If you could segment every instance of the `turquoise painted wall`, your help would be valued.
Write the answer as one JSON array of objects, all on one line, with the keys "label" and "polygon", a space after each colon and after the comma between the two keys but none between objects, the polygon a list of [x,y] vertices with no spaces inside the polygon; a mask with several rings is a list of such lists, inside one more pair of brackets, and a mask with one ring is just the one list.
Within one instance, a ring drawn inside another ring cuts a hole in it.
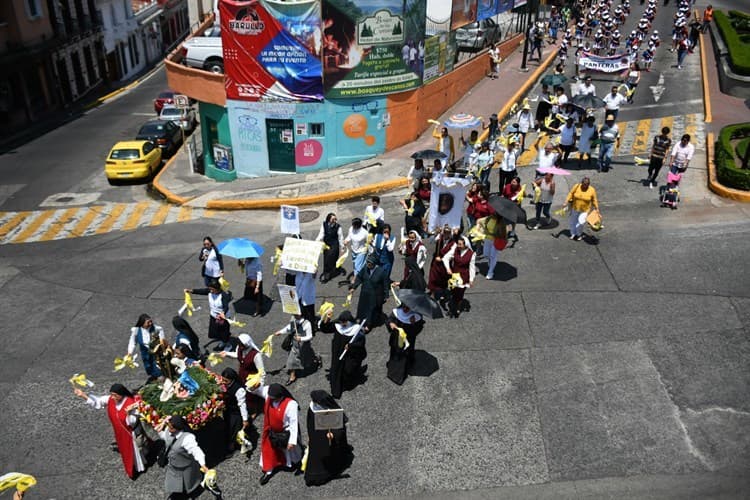
[{"label": "turquoise painted wall", "polygon": [[199,112],[201,127],[201,137],[203,145],[203,157],[205,172],[206,176],[221,181],[230,181],[237,178],[236,169],[228,172],[216,168],[213,156],[213,145],[217,143],[228,147],[232,147],[232,140],[230,131],[228,114],[225,108],[208,103],[199,102]]}]

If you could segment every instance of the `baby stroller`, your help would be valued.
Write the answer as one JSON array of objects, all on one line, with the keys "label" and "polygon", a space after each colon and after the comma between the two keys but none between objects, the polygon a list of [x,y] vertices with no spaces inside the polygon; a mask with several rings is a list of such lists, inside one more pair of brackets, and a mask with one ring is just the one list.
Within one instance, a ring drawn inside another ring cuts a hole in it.
[{"label": "baby stroller", "polygon": [[669,172],[667,176],[667,184],[659,189],[660,197],[661,207],[668,207],[672,209],[676,209],[680,201],[680,196],[679,185],[682,174]]}]

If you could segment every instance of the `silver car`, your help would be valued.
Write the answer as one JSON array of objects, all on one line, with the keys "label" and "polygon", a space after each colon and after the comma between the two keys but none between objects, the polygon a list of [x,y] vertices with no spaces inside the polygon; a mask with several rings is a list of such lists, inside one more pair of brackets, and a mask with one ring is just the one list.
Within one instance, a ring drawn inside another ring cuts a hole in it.
[{"label": "silver car", "polygon": [[164,105],[158,119],[170,121],[179,126],[187,133],[192,132],[196,124],[196,117],[195,112],[192,108],[186,109],[179,109],[172,105]]},{"label": "silver car", "polygon": [[471,23],[456,30],[456,43],[459,51],[468,52],[475,52],[491,46],[498,42],[501,38],[501,31],[499,25],[491,18],[481,20]]}]

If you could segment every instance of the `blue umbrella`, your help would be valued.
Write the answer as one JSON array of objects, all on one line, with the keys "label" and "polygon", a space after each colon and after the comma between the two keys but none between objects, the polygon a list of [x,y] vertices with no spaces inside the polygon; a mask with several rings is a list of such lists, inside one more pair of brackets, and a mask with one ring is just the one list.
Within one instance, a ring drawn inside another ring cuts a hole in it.
[{"label": "blue umbrella", "polygon": [[261,245],[245,238],[233,238],[220,242],[217,246],[220,254],[232,257],[239,259],[253,257],[258,257],[262,255],[264,251]]}]

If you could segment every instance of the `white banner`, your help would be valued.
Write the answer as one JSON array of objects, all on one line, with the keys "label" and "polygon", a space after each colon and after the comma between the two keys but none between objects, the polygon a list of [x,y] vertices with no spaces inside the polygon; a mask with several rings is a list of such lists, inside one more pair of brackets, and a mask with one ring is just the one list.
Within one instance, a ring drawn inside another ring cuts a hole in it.
[{"label": "white banner", "polygon": [[428,215],[428,230],[431,232],[438,228],[447,224],[451,227],[455,227],[460,226],[463,212],[465,196],[469,185],[472,182],[468,179],[459,177],[444,177],[439,184],[433,184],[431,193],[429,214]]},{"label": "white banner", "polygon": [[289,234],[296,235],[300,234],[299,208],[295,206],[283,205],[280,208],[280,230],[282,234]]},{"label": "white banner", "polygon": [[323,245],[323,242],[286,237],[281,257],[281,268],[288,270],[315,273],[317,269],[319,260]]},{"label": "white banner", "polygon": [[579,67],[583,69],[602,72],[606,73],[621,72],[629,68],[629,59],[627,55],[621,54],[609,57],[603,57],[593,54],[584,52],[579,61]]},{"label": "white banner", "polygon": [[277,285],[282,306],[283,313],[288,314],[301,314],[301,309],[299,304],[297,292],[295,287],[281,284]]}]

